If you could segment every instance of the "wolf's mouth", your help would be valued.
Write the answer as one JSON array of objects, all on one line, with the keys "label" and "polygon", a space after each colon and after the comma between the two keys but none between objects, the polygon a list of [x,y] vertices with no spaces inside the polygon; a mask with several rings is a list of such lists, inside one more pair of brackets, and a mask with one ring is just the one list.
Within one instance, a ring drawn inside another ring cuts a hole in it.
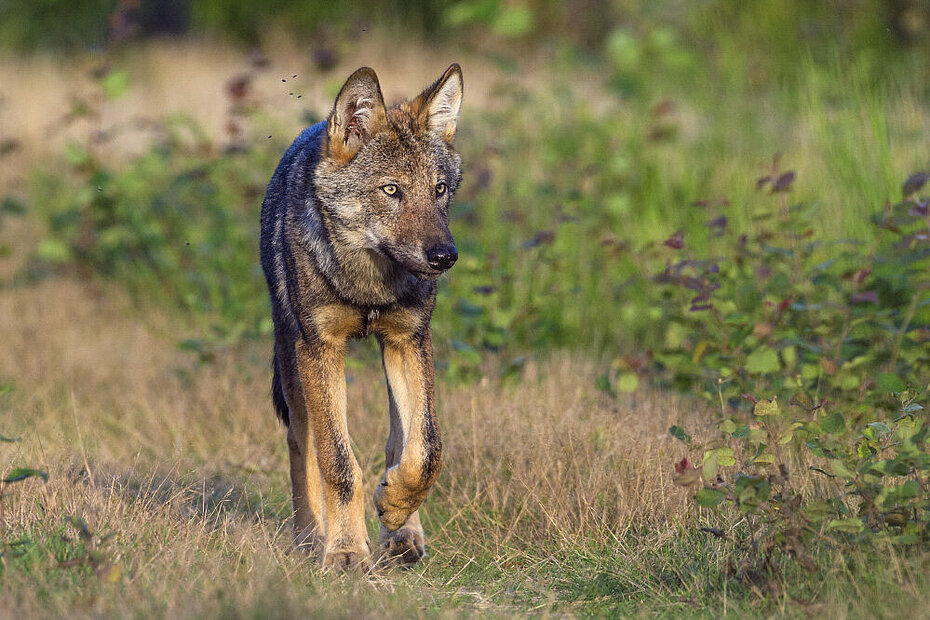
[{"label": "wolf's mouth", "polygon": [[385,256],[389,259],[396,265],[420,279],[429,280],[437,280],[446,270],[423,269],[421,265],[417,264],[413,264],[413,261],[405,260],[397,255],[387,246],[382,245],[377,249]]},{"label": "wolf's mouth", "polygon": [[431,271],[417,270],[407,268],[412,274],[421,279],[431,281],[436,280],[445,273],[445,270],[439,271],[429,270]]}]

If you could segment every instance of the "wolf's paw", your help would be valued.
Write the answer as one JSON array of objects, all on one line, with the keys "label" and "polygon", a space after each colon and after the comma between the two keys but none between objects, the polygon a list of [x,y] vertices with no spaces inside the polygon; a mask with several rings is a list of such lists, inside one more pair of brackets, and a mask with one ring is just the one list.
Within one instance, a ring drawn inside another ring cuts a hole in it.
[{"label": "wolf's paw", "polygon": [[340,572],[355,571],[363,573],[369,572],[371,565],[371,557],[367,545],[356,548],[341,548],[328,551],[324,554],[322,565],[323,569],[329,571]]},{"label": "wolf's paw", "polygon": [[391,532],[384,532],[381,537],[381,554],[380,561],[387,564],[413,564],[425,556],[424,536],[422,532],[409,527],[403,527]]},{"label": "wolf's paw", "polygon": [[374,501],[378,517],[382,524],[390,531],[395,531],[403,526],[412,512],[416,510],[420,502],[408,497],[404,497],[404,501],[399,501],[399,494],[395,487],[383,482],[377,488],[374,495]]}]

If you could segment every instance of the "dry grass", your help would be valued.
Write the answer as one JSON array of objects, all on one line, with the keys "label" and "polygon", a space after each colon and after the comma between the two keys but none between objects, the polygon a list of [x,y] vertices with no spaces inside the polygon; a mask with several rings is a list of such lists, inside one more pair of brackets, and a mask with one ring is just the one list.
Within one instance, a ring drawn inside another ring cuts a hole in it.
[{"label": "dry grass", "polygon": [[[0,381],[14,390],[0,401],[0,431],[22,441],[0,445],[0,470],[26,465],[47,469],[50,481],[7,486],[0,514],[0,534],[6,543],[28,538],[25,555],[5,554],[0,589],[0,617],[296,617],[310,614],[341,617],[546,614],[607,613],[719,614],[728,605],[720,590],[726,554],[721,544],[695,532],[687,495],[670,483],[671,463],[682,455],[680,445],[666,434],[670,423],[683,423],[702,434],[711,427],[712,414],[664,394],[643,392],[627,400],[612,400],[593,388],[599,364],[566,354],[528,365],[518,382],[501,383],[493,372],[475,386],[439,385],[437,397],[445,444],[445,468],[424,509],[430,556],[411,571],[380,572],[362,579],[321,575],[314,560],[291,551],[285,442],[268,399],[267,342],[244,346],[201,368],[175,346],[177,337],[164,315],[135,309],[120,292],[97,279],[51,277],[33,285],[0,287]],[[861,584],[863,599],[853,603],[824,585],[851,578],[850,565],[869,559],[843,559],[807,588],[817,605],[798,604],[785,594],[746,593],[730,609],[768,613],[858,615],[878,609],[882,615],[900,613],[902,603],[883,598],[890,586],[914,613],[927,601],[913,563],[893,553],[885,576]],[[385,386],[379,369],[374,365],[349,371],[350,427],[369,491],[378,482],[387,427]],[[93,536],[83,542],[70,517],[85,519]],[[369,505],[368,526],[373,535],[377,524]]]},{"label": "dry grass", "polygon": [[[313,65],[309,51],[289,37],[272,38],[264,49],[268,65],[255,69],[247,51],[217,42],[186,40],[161,40],[141,44],[108,55],[101,52],[66,56],[48,53],[31,56],[6,56],[0,51],[0,138],[15,139],[20,148],[2,158],[0,188],[24,189],[27,172],[50,157],[59,158],[66,143],[88,144],[96,134],[106,136],[94,154],[108,164],[142,153],[151,143],[150,121],[160,121],[173,114],[192,118],[210,138],[223,140],[231,107],[225,90],[230,80],[245,74],[251,75],[249,101],[260,105],[271,121],[290,137],[302,129],[301,116],[306,110],[321,118],[327,114],[344,79],[359,66],[372,65],[380,75],[386,102],[392,103],[414,95],[437,78],[451,62],[458,61],[467,67],[467,93],[469,110],[486,109],[495,105],[497,89],[524,83],[543,87],[547,83],[530,75],[505,74],[487,59],[468,52],[442,50],[404,40],[378,38],[359,40],[339,51],[337,65],[325,71]],[[108,100],[93,79],[93,73],[106,65],[123,71],[129,76],[130,90],[117,100]],[[87,103],[93,114],[72,117],[76,102]]]},{"label": "dry grass", "polygon": [[[683,495],[669,484],[670,464],[680,451],[665,430],[683,416],[676,402],[645,393],[625,403],[612,400],[594,390],[595,363],[565,355],[528,366],[519,384],[503,384],[492,376],[473,386],[439,386],[438,401],[445,443],[445,469],[425,509],[431,555],[417,570],[358,581],[337,581],[337,599],[300,598],[326,586],[311,560],[290,552],[285,437],[270,407],[267,342],[224,353],[213,363],[200,367],[174,345],[179,337],[162,315],[134,309],[120,292],[100,281],[69,276],[0,289],[0,380],[14,389],[1,403],[0,430],[22,441],[0,446],[0,468],[31,465],[49,471],[48,484],[32,481],[7,488],[0,527],[7,542],[24,536],[37,543],[26,563],[4,570],[0,612],[15,615],[132,615],[140,610],[175,616],[224,615],[224,611],[273,604],[284,614],[305,611],[382,614],[414,597],[428,608],[451,601],[508,613],[481,584],[459,591],[475,569],[508,571],[580,548],[629,545],[629,528],[654,530],[649,545],[676,532],[675,520],[686,513]],[[349,372],[350,427],[369,490],[374,488],[383,465],[382,448],[387,429],[385,384],[377,366]],[[59,562],[80,555],[76,531],[65,523],[68,516],[82,516],[94,534],[109,538],[95,543],[103,555],[93,566],[61,568]],[[21,225],[3,232],[29,238]]]}]

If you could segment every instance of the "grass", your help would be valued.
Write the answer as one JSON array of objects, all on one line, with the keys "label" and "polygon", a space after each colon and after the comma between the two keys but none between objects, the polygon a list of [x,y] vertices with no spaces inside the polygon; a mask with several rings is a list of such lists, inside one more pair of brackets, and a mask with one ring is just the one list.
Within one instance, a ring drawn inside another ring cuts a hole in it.
[{"label": "grass", "polygon": [[[394,615],[640,615],[717,617],[724,615],[918,616],[928,603],[926,556],[889,549],[881,571],[867,552],[822,554],[823,579],[814,581],[788,558],[781,557],[778,577],[765,577],[735,565],[731,548],[696,528],[708,518],[696,515],[686,492],[672,485],[670,464],[680,457],[681,445],[666,434],[669,424],[682,423],[699,432],[709,432],[714,418],[701,405],[645,390],[618,402],[593,388],[597,364],[562,352],[526,366],[519,385],[489,379],[470,387],[440,385],[437,397],[446,447],[444,472],[423,510],[430,556],[412,570],[376,574],[366,579],[321,575],[314,561],[291,551],[284,436],[267,403],[268,378],[263,347],[242,347],[199,369],[158,328],[159,316],[135,316],[123,294],[106,286],[55,278],[33,287],[3,290],[0,314],[22,318],[1,326],[0,375],[13,390],[4,397],[0,418],[3,431],[23,438],[0,453],[3,470],[28,463],[49,470],[48,484],[32,481],[4,490],[2,540],[22,542],[4,555],[1,601],[5,615],[17,616],[288,617],[311,614],[345,617]],[[350,427],[369,492],[377,485],[387,424],[383,379],[375,368],[364,368],[349,373]],[[85,519],[91,536],[84,541],[70,517]],[[368,528],[374,536],[377,522],[368,505]]]},{"label": "grass", "polygon": [[[290,617],[311,614],[331,616],[560,615],[688,616],[825,614],[838,617],[919,615],[927,604],[926,556],[889,549],[881,571],[866,551],[847,557],[826,550],[821,558],[824,579],[815,581],[784,556],[777,577],[754,576],[727,545],[696,529],[711,517],[696,514],[687,493],[671,483],[671,464],[681,456],[682,446],[666,433],[670,424],[683,423],[696,434],[711,432],[715,418],[701,404],[646,390],[617,401],[594,389],[597,361],[557,352],[526,364],[518,382],[499,380],[491,367],[485,379],[473,386],[438,385],[437,399],[446,448],[444,472],[423,509],[430,556],[413,570],[382,573],[364,579],[321,575],[314,561],[291,551],[285,434],[270,412],[265,346],[244,344],[202,367],[177,348],[160,312],[138,312],[121,291],[97,279],[52,278],[28,287],[3,287],[0,315],[19,318],[0,324],[0,377],[11,390],[2,398],[0,428],[22,439],[0,451],[2,469],[29,464],[48,470],[49,483],[30,481],[4,489],[1,526],[4,543],[20,542],[4,553],[0,610],[10,616]],[[368,489],[377,484],[387,426],[385,385],[376,367],[349,371],[350,428]],[[86,520],[89,537],[67,521],[74,516]],[[29,238],[22,226],[7,227],[5,233]],[[374,536],[377,522],[368,505],[368,527]]]}]

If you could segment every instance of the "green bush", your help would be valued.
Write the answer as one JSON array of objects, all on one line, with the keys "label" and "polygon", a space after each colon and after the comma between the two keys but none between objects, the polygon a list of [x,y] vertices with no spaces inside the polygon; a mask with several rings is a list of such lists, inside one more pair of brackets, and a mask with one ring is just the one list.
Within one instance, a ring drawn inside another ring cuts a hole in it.
[{"label": "green bush", "polygon": [[[675,466],[679,485],[699,487],[694,499],[701,506],[718,509],[729,528],[712,530],[769,567],[774,551],[785,551],[809,568],[814,568],[815,547],[824,541],[838,546],[880,540],[903,546],[926,545],[930,540],[930,420],[924,407],[930,382],[930,199],[919,195],[930,174],[913,174],[903,185],[903,200],[876,214],[873,222],[884,231],[873,245],[820,241],[808,224],[809,209],[789,204],[784,193],[794,173],[778,174],[777,169],[758,183],[780,197],[780,209],[760,215],[773,223],[752,236],[727,233],[723,220],[712,220],[710,230],[718,236],[718,254],[706,260],[683,259],[670,264],[656,279],[674,290],[667,300],[669,323],[681,337],[656,356],[658,370],[676,386],[694,388],[720,403],[719,436],[695,443],[680,426],[670,430],[694,451],[694,465],[686,458]],[[804,467],[823,479],[804,486],[799,469]],[[678,237],[666,243],[681,253],[685,242]],[[736,530],[734,512],[749,531]]]},{"label": "green bush", "polygon": [[877,391],[888,392],[887,385],[923,385],[930,376],[930,247],[927,240],[926,202],[916,195],[928,176],[916,173],[904,184],[905,199],[875,215],[874,222],[880,229],[873,243],[823,238],[812,225],[815,207],[789,203],[787,193],[795,172],[778,173],[777,169],[759,181],[760,188],[770,187],[775,200],[753,215],[757,226],[752,234],[732,230],[724,215],[708,218],[711,256],[696,259],[686,248],[687,238],[676,236],[666,241],[669,264],[655,278],[663,287],[663,323],[668,326],[664,345],[656,355],[657,366],[667,370],[672,385],[735,402],[741,394],[765,388],[785,395],[799,390],[830,399],[859,401]]}]

